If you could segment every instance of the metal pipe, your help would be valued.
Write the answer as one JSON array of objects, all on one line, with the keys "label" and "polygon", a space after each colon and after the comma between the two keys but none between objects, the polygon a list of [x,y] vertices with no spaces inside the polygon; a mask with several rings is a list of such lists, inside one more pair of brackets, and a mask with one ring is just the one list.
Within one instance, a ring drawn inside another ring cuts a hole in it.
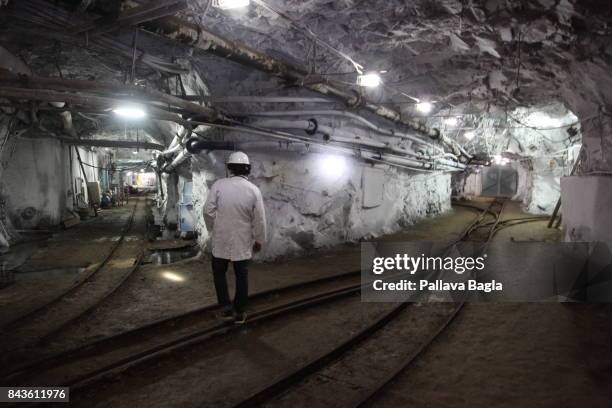
[{"label": "metal pipe", "polygon": [[[305,153],[327,153],[327,149],[320,145],[310,146],[306,143],[300,142],[243,142],[211,141],[195,138],[193,138],[187,142],[187,150],[193,154],[197,154],[204,150],[207,151],[224,150],[231,151],[242,150],[268,152],[272,150]],[[373,152],[361,151],[357,155],[366,160],[374,160],[391,164],[397,164],[406,167],[410,167],[414,170],[429,169],[433,167],[431,163],[426,163],[415,160],[386,155]],[[349,156],[356,156],[353,150],[344,148],[336,151],[337,153]]]},{"label": "metal pipe", "polygon": [[[0,85],[8,90],[20,89],[26,95],[33,91],[49,93],[53,91],[62,91],[64,96],[66,91],[106,94],[109,98],[102,98],[98,96],[88,96],[93,101],[117,103],[117,100],[124,101],[130,99],[138,99],[148,103],[155,101],[160,103],[153,107],[161,110],[168,106],[175,106],[189,112],[209,117],[214,119],[219,115],[217,111],[156,90],[135,85],[110,83],[97,81],[77,80],[32,76],[24,76],[18,77],[12,74],[0,73]],[[67,102],[64,98],[56,100]]]},{"label": "metal pipe", "polygon": [[[254,134],[262,136],[270,137],[287,142],[303,143],[308,146],[308,150],[316,146],[342,154],[347,154],[353,156],[357,153],[361,153],[349,148],[308,138],[303,138],[299,136],[288,133],[280,132],[274,132],[264,129],[251,128],[243,126],[232,126],[201,122],[193,122],[193,124],[198,124],[216,127],[233,131],[237,131]],[[392,155],[377,153],[379,152],[371,152],[373,158],[380,162],[380,156],[389,157]],[[451,167],[444,165],[445,170],[458,169],[462,169],[466,167],[458,163]],[[422,167],[420,162],[418,167],[414,169],[421,169]]]},{"label": "metal pipe", "polygon": [[219,97],[211,96],[189,95],[184,96],[180,98],[190,101],[218,103],[327,103],[336,104],[339,102],[331,99],[311,97],[296,97],[274,96],[233,96]]},{"label": "metal pipe", "polygon": [[178,144],[176,144],[176,145],[168,149],[161,152],[160,155],[166,158],[168,158],[174,155],[174,154],[182,149],[182,145]]},{"label": "metal pipe", "polygon": [[330,135],[326,135],[326,141],[335,142],[345,143],[363,146],[378,148],[385,148],[387,147],[384,143],[380,142],[373,141],[365,139],[357,139],[353,137],[336,136]]},{"label": "metal pipe", "polygon": [[440,147],[430,142],[406,133],[397,131],[392,129],[387,129],[379,126],[371,122],[359,115],[350,112],[338,110],[307,110],[303,111],[295,111],[253,112],[248,114],[252,116],[264,116],[269,117],[280,116],[278,117],[287,116],[341,116],[356,120],[360,122],[376,132],[392,137],[396,137],[413,141],[414,142],[428,146],[441,152],[445,151]]},{"label": "metal pipe", "polygon": [[185,124],[182,128],[180,132],[175,135],[169,147],[165,150],[160,153],[160,155],[166,158],[170,158],[172,156],[178,151],[183,148],[184,143],[183,142],[185,138],[191,134],[191,128]]},{"label": "metal pipe", "polygon": [[164,172],[169,173],[171,172],[179,166],[184,162],[191,157],[191,153],[190,153],[186,150],[182,150],[174,159],[170,164],[166,165],[163,169]]},{"label": "metal pipe", "polygon": [[317,131],[318,125],[316,121],[310,120],[290,120],[268,119],[264,119],[262,120],[258,120],[251,122],[252,125],[263,128],[288,129],[298,129],[306,131],[308,133],[312,134]]},{"label": "metal pipe", "polygon": [[[10,76],[16,77],[17,74],[22,75],[18,78],[22,78],[25,76],[31,76],[32,72],[30,68],[18,58],[13,55],[4,48],[0,46],[0,68],[6,69],[10,72]],[[67,111],[63,111],[59,113],[62,119],[64,130],[67,134],[73,137],[77,137],[77,135],[73,125],[71,112]],[[66,105],[62,102],[50,102],[51,105],[58,108],[62,108]]]},{"label": "metal pipe", "polygon": [[117,148],[131,148],[129,149],[137,148],[153,150],[164,150],[165,146],[159,144],[147,142],[142,142],[127,140],[84,139],[75,139],[67,137],[62,137],[50,132],[45,133],[40,133],[35,136],[22,136],[20,137],[31,139],[44,137],[58,140],[68,145],[77,146],[102,147]]},{"label": "metal pipe", "polygon": [[[390,137],[396,137],[409,140],[425,145],[438,151],[445,154],[444,149],[439,146],[404,132],[386,128],[379,126],[361,116],[351,112],[336,110],[307,110],[304,111],[253,112],[249,115],[256,116],[300,116],[304,115],[309,116],[341,116],[357,120],[371,129],[377,132]],[[468,153],[458,144],[440,133],[437,133],[433,139],[438,140],[450,148],[455,156],[465,156],[468,160],[473,157]]]},{"label": "metal pipe", "polygon": [[195,137],[194,137],[186,142],[186,150],[192,154],[198,154],[202,151],[213,151],[217,150],[232,151],[245,150],[266,152],[272,150],[295,152],[308,152],[308,147],[307,143],[300,142],[258,141],[212,141]]},{"label": "metal pipe", "polygon": [[354,144],[360,146],[365,146],[388,150],[401,155],[408,155],[424,161],[432,160],[433,158],[418,154],[407,149],[400,148],[391,146],[390,144],[356,136],[352,133],[342,129],[319,125],[314,119],[306,121],[297,120],[293,121],[273,120],[257,120],[251,123],[257,127],[291,129],[300,129],[312,134],[315,132],[323,133],[326,141]]},{"label": "metal pipe", "polygon": [[70,145],[81,146],[101,147],[122,148],[128,148],[132,149],[137,148],[143,149],[158,150],[162,150],[166,147],[160,144],[145,142],[130,141],[120,140],[102,140],[98,139],[94,140],[82,139],[74,139],[58,137],[56,138]]},{"label": "metal pipe", "polygon": [[415,160],[384,154],[376,154],[371,152],[363,151],[359,155],[365,159],[373,159],[391,164],[395,164],[405,166],[425,169],[429,170],[433,169],[433,164]]},{"label": "metal pipe", "polygon": [[[91,95],[71,93],[42,89],[12,88],[4,88],[0,87],[0,97],[4,97],[10,99],[21,99],[36,100],[50,102],[62,101],[66,103],[88,106],[110,107],[115,106],[119,103],[125,102],[125,98],[111,97],[104,97]],[[173,121],[177,123],[183,123],[186,122],[176,114],[168,112],[156,107],[148,106],[148,113],[158,119]]]},{"label": "metal pipe", "polygon": [[[306,69],[276,59],[253,49],[243,44],[229,40],[188,21],[175,17],[169,17],[154,22],[153,26],[158,25],[164,36],[189,46],[194,47],[223,58],[263,71],[319,93],[342,99],[349,107],[358,108],[363,108],[383,118],[406,125],[413,130],[434,139],[440,138],[440,130],[435,128],[429,128],[423,123],[409,119],[402,119],[400,113],[385,106],[369,101],[362,95],[353,90],[341,89],[324,77],[318,77],[316,82],[312,82],[312,74]],[[450,146],[454,152],[458,150],[447,137],[441,139],[446,143],[451,142]]]}]

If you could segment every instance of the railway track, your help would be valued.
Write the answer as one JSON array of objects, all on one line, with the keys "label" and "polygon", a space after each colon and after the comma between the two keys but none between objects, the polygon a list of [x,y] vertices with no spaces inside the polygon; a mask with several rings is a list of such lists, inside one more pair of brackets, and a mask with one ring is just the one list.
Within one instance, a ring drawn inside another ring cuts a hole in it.
[{"label": "railway track", "polygon": [[[125,237],[133,231],[135,215],[143,205],[144,200],[138,200],[134,205],[128,220],[119,237],[103,260],[93,269],[89,275],[50,301],[34,309],[14,320],[2,329],[6,333],[1,340],[2,349],[5,354],[0,358],[2,362],[2,371],[28,360],[40,352],[40,347],[68,326],[88,315],[100,304],[117,291],[138,267],[143,254],[142,248],[136,248],[136,242],[125,242]],[[128,265],[116,266],[129,257],[137,254],[132,263]]]},{"label": "railway track", "polygon": [[[410,303],[401,303],[389,312],[360,332],[331,350],[299,368],[287,373],[251,394],[233,406],[237,408],[268,406],[300,406],[305,396],[306,380],[319,374],[331,364],[342,361],[342,370],[336,370],[333,377],[326,375],[323,383],[336,382],[337,386],[327,387],[331,389],[341,389],[342,385],[354,380],[345,378],[347,372],[358,371],[359,362],[350,362],[350,354],[359,354],[359,349],[376,349],[376,335],[388,325],[401,318]],[[440,324],[424,336],[423,341],[406,354],[400,363],[392,367],[387,367],[388,372],[377,381],[358,393],[349,401],[345,402],[347,407],[365,407],[380,396],[391,383],[417,360],[429,347],[450,325],[465,305],[465,300],[454,304],[440,319]],[[494,199],[478,215],[449,247],[461,241],[484,239],[484,245],[481,251],[485,250],[499,225],[506,200]],[[278,398],[284,393],[290,392],[299,388],[299,398],[282,402]],[[334,391],[327,395],[331,400],[324,403],[342,407],[338,402],[339,395]],[[318,387],[310,387],[311,394],[320,394]],[[372,367],[359,367],[364,371],[369,371]],[[321,401],[321,395],[317,399]]]},{"label": "railway track", "polygon": [[[100,380],[134,367],[189,348],[225,334],[237,333],[233,325],[215,322],[211,317],[216,307],[212,306],[162,321],[49,357],[36,363],[12,371],[5,379],[13,384],[54,384],[70,386],[74,389],[87,388]],[[288,392],[332,365],[365,347],[396,322],[406,318],[408,309],[412,304],[400,303],[334,348],[309,361],[297,368],[283,374],[261,388],[254,390],[242,400],[232,405],[238,407],[274,405],[280,395]],[[258,325],[270,320],[312,307],[323,306],[359,293],[362,288],[357,271],[257,295],[252,301],[256,309],[250,314],[249,325]],[[347,406],[364,406],[379,397],[390,383],[409,367],[446,329],[460,312],[465,302],[456,302],[439,317],[439,322],[405,355],[400,364],[388,368],[384,377],[379,378],[376,384],[359,393]],[[501,214],[506,202],[494,199],[452,243],[469,240],[481,240],[487,246],[501,223]],[[166,336],[157,337],[161,332],[166,332]],[[147,343],[147,338],[157,340]]]},{"label": "railway track", "polygon": [[[215,318],[215,312],[221,311],[218,305],[211,305],[177,316],[172,317],[144,326],[49,356],[38,361],[15,368],[4,376],[4,381],[13,384],[47,384],[51,382],[78,388],[100,378],[175,351],[213,338],[237,329],[232,323],[220,322]],[[252,296],[250,301],[254,310],[249,316],[249,324],[257,324],[282,314],[343,298],[359,292],[361,287],[359,270],[339,275],[319,279],[263,292]]]},{"label": "railway track", "polygon": [[[29,319],[47,309],[61,300],[63,297],[68,296],[76,291],[80,287],[94,277],[110,259],[123,240],[124,234],[122,234],[119,240],[113,244],[110,251],[101,262],[90,269],[82,279],[76,282],[65,291],[59,294],[43,304],[35,306],[35,307],[15,317],[11,320],[7,322],[2,326],[2,330],[10,330],[23,324]],[[127,232],[132,226],[136,208],[135,204],[124,228],[124,232]]]},{"label": "railway track", "polygon": [[[497,199],[490,203],[488,207],[484,208],[469,204],[463,203],[454,203],[456,206],[469,208],[478,211],[480,215],[471,225],[468,229],[465,230],[463,239],[469,238],[474,239],[474,235],[478,235],[480,229],[487,229],[485,242],[490,241],[497,233],[503,229],[512,227],[528,223],[549,221],[549,217],[545,215],[536,216],[501,219],[501,212],[506,201],[502,199]],[[486,221],[487,215],[491,221]],[[475,240],[483,240],[481,238]]]}]

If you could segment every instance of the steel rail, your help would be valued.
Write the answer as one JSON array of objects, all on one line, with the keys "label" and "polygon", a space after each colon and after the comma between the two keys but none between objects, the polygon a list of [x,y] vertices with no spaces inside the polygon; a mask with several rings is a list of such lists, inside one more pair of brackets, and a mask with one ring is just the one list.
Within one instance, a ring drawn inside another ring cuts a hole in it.
[{"label": "steel rail", "polygon": [[[390,311],[351,338],[345,341],[333,349],[313,360],[281,377],[274,380],[262,388],[254,392],[246,398],[233,406],[236,408],[255,407],[259,406],[275,397],[295,384],[305,379],[340,358],[353,348],[373,335],[396,317],[407,307],[410,303],[401,303]],[[391,382],[410,364],[426,350],[429,346],[441,333],[445,331],[462,309],[465,303],[465,299],[460,301],[444,321],[442,325],[423,342],[420,347],[408,356],[407,360],[396,368],[369,392],[355,402],[353,406],[361,406],[375,397],[387,384]],[[468,239],[474,228],[483,222],[487,214],[493,214],[498,223],[506,201],[502,201],[499,211],[495,211],[498,201],[494,199],[487,208],[483,209],[477,218],[469,224],[460,236],[448,247],[447,252],[454,244]]]},{"label": "steel rail", "polygon": [[[205,342],[213,339],[223,334],[237,330],[241,327],[230,323],[222,323],[200,330],[132,355],[110,364],[96,369],[84,375],[72,379],[65,384],[71,387],[71,391],[81,389],[110,374],[123,371],[129,368]],[[257,324],[267,321],[285,314],[332,302],[357,293],[361,290],[362,284],[356,285],[313,296],[309,298],[297,300],[290,303],[251,313],[249,317],[249,324]]]},{"label": "steel rail", "polygon": [[[386,387],[393,382],[417,360],[453,322],[466,303],[465,298],[456,304],[456,306],[448,317],[440,327],[434,332],[413,352],[409,355],[386,376],[367,392],[351,403],[350,408],[360,408],[370,405],[373,401],[377,399]],[[493,232],[499,221],[507,200],[502,200],[499,206],[500,200],[494,198],[487,208],[483,210],[480,216],[475,220],[477,224],[482,222],[486,214],[493,210],[494,207],[498,206],[498,211],[495,211],[495,217],[496,221],[492,227],[482,251],[486,250],[493,236]],[[468,239],[474,222],[469,225],[464,234],[461,235],[460,241]]]},{"label": "steel rail", "polygon": [[[151,337],[151,333],[156,330],[166,330],[169,326],[174,328],[180,325],[182,320],[196,317],[201,314],[211,313],[220,310],[220,306],[217,304],[200,308],[178,315],[166,318],[117,334],[113,335],[67,350],[62,351],[14,369],[4,378],[13,381],[26,380],[31,374],[68,365],[83,359],[98,355],[102,355],[110,348],[114,348],[120,342],[130,342],[127,346],[141,342],[143,338]],[[333,283],[343,279],[358,276],[361,271],[350,272],[321,278],[264,291],[249,297],[251,301],[265,298],[318,285]],[[341,290],[346,290],[345,286]]]},{"label": "steel rail", "polygon": [[[11,349],[15,354],[11,354],[4,360],[3,371],[10,368],[16,359],[22,360],[23,353],[32,347],[44,347],[51,339],[69,326],[89,315],[101,304],[114,294],[139,267],[143,256],[142,249],[137,255],[133,266],[108,288],[104,288],[102,295],[92,303],[65,320],[43,332],[39,337],[34,339],[30,342],[22,343]],[[28,320],[36,317],[58,304],[68,297],[77,293],[84,283],[91,283],[98,276],[115,254],[117,250],[123,243],[127,234],[132,229],[135,215],[137,209],[141,204],[142,200],[138,200],[134,206],[128,225],[123,231],[121,236],[117,241],[113,248],[96,270],[96,273],[92,274],[81,282],[77,287],[68,291],[54,299],[54,301],[42,306],[36,313],[29,315]],[[13,326],[19,329],[23,327],[27,328],[28,322],[23,321]]]},{"label": "steel rail", "polygon": [[236,408],[258,407],[266,401],[274,397],[287,388],[313,374],[334,361],[368,338],[372,336],[401,313],[410,303],[402,302],[356,334],[343,342],[338,346],[305,365],[294,370],[280,378],[273,381],[262,389],[257,391],[234,406]]},{"label": "steel rail", "polygon": [[71,294],[88,281],[103,268],[113,255],[122,242],[126,234],[131,228],[138,203],[136,203],[122,233],[121,237],[114,243],[109,252],[102,261],[93,268],[88,275],[54,298],[42,305],[37,306],[15,318],[2,326],[2,330],[5,331],[21,325],[27,320],[47,309],[58,302],[63,298]]},{"label": "steel rail", "polygon": [[[272,399],[287,389],[305,379],[340,358],[352,349],[372,336],[401,313],[410,303],[403,302],[362,330],[336,347],[302,366],[274,380],[262,388],[254,392],[233,406],[236,408],[257,407]],[[425,345],[431,343],[454,319],[463,306],[464,302],[460,302],[444,323],[424,344],[419,350],[411,355],[412,360],[425,350]],[[483,212],[473,221],[467,227],[457,240],[446,249],[446,253],[452,245],[467,238],[473,227],[482,221],[491,210],[495,202],[491,202],[487,209],[479,209]],[[385,383],[396,376],[394,371],[385,381]]]}]

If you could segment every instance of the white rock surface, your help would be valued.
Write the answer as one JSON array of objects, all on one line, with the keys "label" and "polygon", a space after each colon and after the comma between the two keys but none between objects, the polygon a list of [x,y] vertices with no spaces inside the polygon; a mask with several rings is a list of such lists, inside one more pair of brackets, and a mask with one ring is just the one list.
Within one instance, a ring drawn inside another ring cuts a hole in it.
[{"label": "white rock surface", "polygon": [[[265,202],[268,221],[268,240],[265,250],[259,257],[269,259],[335,245],[348,241],[391,233],[408,226],[420,219],[450,210],[450,174],[415,174],[399,169],[382,166],[384,182],[382,204],[373,208],[363,208],[364,186],[362,182],[363,170],[370,165],[356,162],[348,158],[318,154],[303,155],[295,153],[263,154],[250,154],[253,165],[251,180],[261,189]],[[201,243],[206,245],[208,234],[201,220],[201,208],[209,185],[217,178],[225,176],[222,166],[224,153],[215,152],[216,165],[212,165],[209,158],[200,156],[192,162],[194,186],[194,195]]]}]

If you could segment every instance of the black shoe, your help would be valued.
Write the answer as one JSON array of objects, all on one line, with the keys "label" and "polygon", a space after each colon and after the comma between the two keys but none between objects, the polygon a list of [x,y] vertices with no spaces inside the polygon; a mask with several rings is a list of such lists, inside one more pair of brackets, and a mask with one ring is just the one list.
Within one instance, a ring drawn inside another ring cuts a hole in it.
[{"label": "black shoe", "polygon": [[236,313],[234,321],[235,324],[240,325],[245,324],[247,320],[247,314],[244,312],[240,312],[242,313]]},{"label": "black shoe", "polygon": [[217,317],[222,320],[229,321],[234,320],[236,316],[233,310],[232,309],[228,309],[217,313]]}]

